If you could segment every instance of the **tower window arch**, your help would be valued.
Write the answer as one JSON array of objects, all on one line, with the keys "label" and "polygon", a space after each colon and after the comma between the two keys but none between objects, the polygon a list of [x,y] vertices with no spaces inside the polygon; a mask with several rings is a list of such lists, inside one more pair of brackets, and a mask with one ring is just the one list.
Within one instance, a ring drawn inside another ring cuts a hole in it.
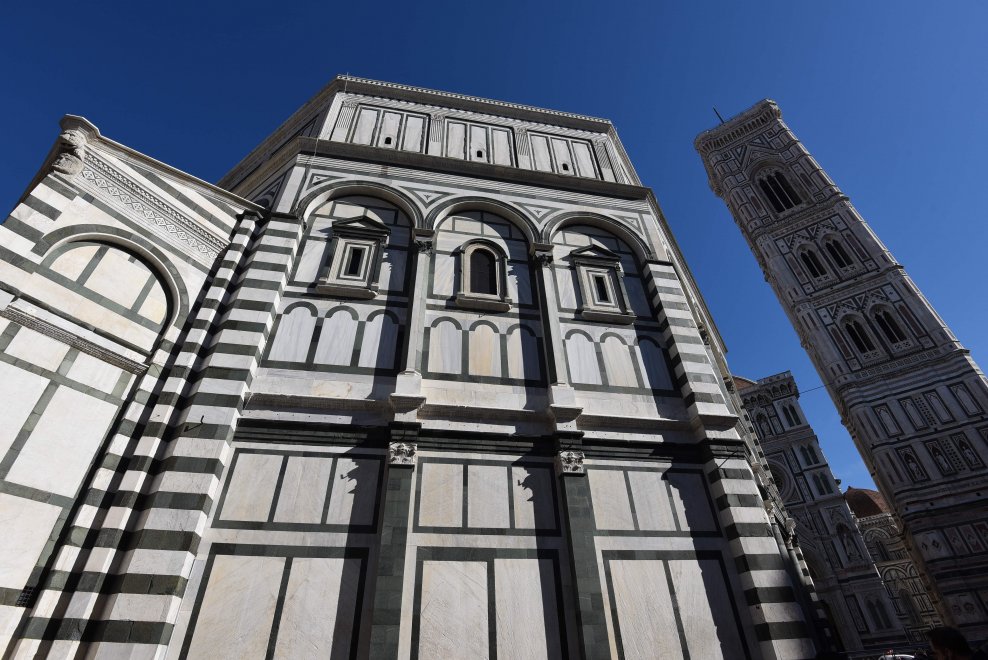
[{"label": "tower window arch", "polygon": [[824,248],[826,252],[837,267],[843,269],[849,268],[853,266],[853,262],[839,239],[831,237],[824,242]]},{"label": "tower window arch", "polygon": [[487,241],[474,241],[464,247],[460,256],[460,289],[456,297],[456,304],[462,307],[495,311],[507,311],[511,305],[506,293],[506,258],[502,250],[494,244]]},{"label": "tower window arch", "polygon": [[800,425],[802,422],[795,408],[792,404],[787,403],[782,406],[783,414],[789,427],[794,427]]},{"label": "tower window arch", "polygon": [[873,342],[864,327],[855,319],[848,319],[844,324],[844,328],[846,333],[857,350],[861,353],[869,353],[876,350]]},{"label": "tower window arch", "polygon": [[895,344],[905,341],[907,337],[893,315],[886,309],[879,308],[872,314],[876,324],[889,342]]},{"label": "tower window arch", "polygon": [[827,270],[814,250],[806,249],[800,252],[799,258],[807,272],[812,278],[817,279],[821,278],[827,275]]},{"label": "tower window arch", "polygon": [[802,203],[800,196],[782,173],[778,171],[774,171],[761,176],[758,181],[759,188],[774,210],[778,213],[794,208]]}]

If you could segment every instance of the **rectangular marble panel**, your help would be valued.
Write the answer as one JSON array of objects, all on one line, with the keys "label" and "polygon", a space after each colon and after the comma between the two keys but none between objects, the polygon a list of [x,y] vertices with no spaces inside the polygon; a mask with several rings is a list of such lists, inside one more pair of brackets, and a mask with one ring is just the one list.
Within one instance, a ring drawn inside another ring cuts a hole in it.
[{"label": "rectangular marble panel", "polygon": [[447,122],[447,131],[446,156],[454,158],[463,159],[464,157],[466,130],[464,123],[454,122]]},{"label": "rectangular marble panel", "polygon": [[[617,615],[617,627],[620,633],[620,644],[627,660],[651,660],[657,658],[664,660],[682,659],[683,655],[665,570],[662,561],[656,560],[609,561],[613,592],[613,608]],[[705,656],[691,656],[699,659]]]},{"label": "rectangular marble panel", "polygon": [[353,135],[352,142],[359,144],[369,145],[371,142],[378,115],[378,111],[367,108],[361,108],[358,114],[355,129]]},{"label": "rectangular marble panel", "polygon": [[7,475],[7,481],[70,497],[76,493],[118,410],[118,406],[63,386],[58,388]]},{"label": "rectangular marble panel", "polygon": [[577,306],[576,294],[574,284],[574,275],[570,270],[561,268],[554,268],[553,272],[555,276],[558,297],[560,308],[565,309],[575,309]]},{"label": "rectangular marble panel", "polygon": [[422,141],[425,124],[425,118],[412,115],[407,115],[402,140],[402,149],[406,151],[418,152],[422,152]]},{"label": "rectangular marble panel", "polygon": [[132,262],[128,259],[128,255],[120,250],[111,249],[104,254],[84,285],[89,289],[129,309],[136,302],[139,295],[150,277],[147,269],[143,264]]},{"label": "rectangular marble panel", "polygon": [[373,459],[339,456],[337,460],[336,469],[332,480],[329,506],[327,512],[326,523],[333,524],[369,525],[373,523],[378,490],[378,475],[381,461]]},{"label": "rectangular marble panel", "polygon": [[387,148],[395,148],[397,145],[397,136],[402,117],[401,113],[389,112],[385,112],[378,137],[377,146]]},{"label": "rectangular marble panel", "polygon": [[306,240],[298,264],[294,280],[305,283],[312,283],[316,282],[319,276],[320,270],[324,265],[328,265],[328,256],[326,253],[330,242],[318,240]]},{"label": "rectangular marble panel", "polygon": [[735,658],[740,656],[742,647],[736,624],[729,604],[732,598],[726,587],[719,561],[709,560],[672,560],[668,562],[688,649],[692,658]]},{"label": "rectangular marble panel", "polygon": [[0,416],[0,461],[4,456],[24,425],[48,384],[49,379],[0,361],[0,399],[3,403],[3,412]]},{"label": "rectangular marble panel", "polygon": [[512,165],[512,143],[510,131],[502,129],[492,128],[492,145],[493,157],[492,162],[498,165],[503,165],[508,166]]},{"label": "rectangular marble panel", "polygon": [[516,529],[549,529],[555,527],[555,504],[552,487],[553,474],[551,468],[531,466],[512,466],[512,490],[515,525]]},{"label": "rectangular marble panel", "polygon": [[639,529],[650,531],[675,531],[676,527],[672,512],[672,507],[669,497],[666,484],[662,478],[662,473],[654,471],[629,471],[628,475]]},{"label": "rectangular marble panel", "polygon": [[454,292],[454,272],[455,260],[452,256],[436,253],[434,256],[434,273],[432,282],[434,294],[441,297],[445,297],[452,296]]},{"label": "rectangular marble panel", "polygon": [[421,465],[421,492],[419,518],[419,523],[424,526],[459,527],[463,525],[462,505],[463,491],[463,465],[427,462]]},{"label": "rectangular marble panel", "polygon": [[275,522],[318,524],[322,522],[322,517],[332,469],[332,458],[290,456],[288,460],[274,518]]},{"label": "rectangular marble panel", "polygon": [[4,351],[6,354],[51,371],[57,371],[70,346],[65,344],[26,327],[21,327]]},{"label": "rectangular marble panel", "polygon": [[219,555],[215,558],[197,619],[187,658],[211,660],[218,658],[265,658],[285,563],[285,558]]},{"label": "rectangular marble panel", "polygon": [[506,466],[490,465],[473,465],[468,467],[468,526],[486,528],[510,528],[508,484],[509,475]]},{"label": "rectangular marble panel", "polygon": [[593,158],[588,144],[581,141],[573,141],[572,145],[578,172],[580,176],[591,178],[596,178],[596,174],[593,162]]},{"label": "rectangular marble panel", "polygon": [[115,389],[123,372],[120,368],[107,363],[97,358],[84,353],[79,353],[75,358],[66,375],[71,379],[88,386],[109,394]]},{"label": "rectangular marble panel", "polygon": [[570,151],[568,140],[553,138],[551,140],[553,154],[555,158],[557,166],[556,172],[562,174],[574,174],[573,160]]},{"label": "rectangular marble panel", "polygon": [[426,561],[423,566],[422,575],[419,638],[419,657],[423,659],[455,658],[459,660],[486,660],[489,656],[487,566],[486,562]]},{"label": "rectangular marble panel", "polygon": [[0,493],[0,518],[4,540],[0,547],[0,587],[18,590],[23,588],[49,538],[62,509],[56,506],[10,495],[5,493]]},{"label": "rectangular marble panel", "polygon": [[561,658],[560,633],[558,625],[555,578],[551,561],[534,559],[496,559],[494,563],[497,647],[498,657],[516,660],[543,660]]},{"label": "rectangular marble panel", "polygon": [[548,140],[544,137],[539,135],[530,134],[530,140],[534,169],[542,171],[552,171],[552,165],[549,150]]},{"label": "rectangular marble panel", "polygon": [[[470,149],[469,160],[488,160],[488,153],[489,151],[487,130],[484,126],[470,125]],[[481,154],[479,157],[478,152]]]},{"label": "rectangular marble panel", "polygon": [[345,560],[341,558],[293,558],[282,613],[279,622],[274,658],[281,659],[329,657],[349,658],[350,654],[359,582],[360,560]]},{"label": "rectangular marble panel", "polygon": [[260,522],[267,521],[272,503],[279,473],[285,457],[280,455],[247,453],[239,453],[231,475],[222,510],[219,518],[223,520]]},{"label": "rectangular marble panel", "polygon": [[595,523],[598,529],[623,530],[634,530],[634,521],[632,516],[631,507],[623,471],[596,469],[587,470],[592,499]]},{"label": "rectangular marble panel", "polygon": [[674,506],[680,522],[684,529],[689,529],[695,531],[716,531],[716,526],[711,509],[705,482],[699,474],[670,472],[667,477]]}]

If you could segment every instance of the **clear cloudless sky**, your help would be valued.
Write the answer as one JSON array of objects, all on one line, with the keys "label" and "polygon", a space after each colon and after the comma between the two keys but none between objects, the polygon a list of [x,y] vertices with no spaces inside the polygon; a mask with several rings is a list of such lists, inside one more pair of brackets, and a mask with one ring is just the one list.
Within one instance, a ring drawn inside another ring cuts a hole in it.
[{"label": "clear cloudless sky", "polygon": [[726,342],[733,372],[754,379],[791,369],[802,392],[801,401],[837,476],[847,485],[871,487],[870,478],[817,375],[722,202],[711,193],[693,139],[717,123],[712,106],[729,118],[766,96],[780,103],[785,120],[848,196],[980,364],[988,366],[985,254],[988,232],[985,201],[988,134],[988,3],[978,0],[937,3],[913,0],[758,1],[518,2],[336,2],[305,0],[278,2],[6,2],[0,46],[0,118],[6,126],[0,168],[0,213],[12,209],[59,133],[58,120],[65,113],[84,115],[108,137],[210,182],[216,180],[335,75],[343,73],[603,117],[613,120],[643,182],[655,191]]}]

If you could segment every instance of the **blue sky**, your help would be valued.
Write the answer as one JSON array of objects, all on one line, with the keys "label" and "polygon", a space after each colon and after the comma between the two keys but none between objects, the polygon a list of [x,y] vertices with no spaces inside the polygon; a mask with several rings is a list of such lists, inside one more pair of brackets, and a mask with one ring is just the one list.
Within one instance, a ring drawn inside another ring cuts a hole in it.
[{"label": "blue sky", "polygon": [[65,113],[85,115],[108,137],[213,182],[338,72],[611,118],[644,182],[654,189],[728,345],[733,372],[755,379],[789,369],[805,393],[801,400],[838,478],[846,485],[869,485],[868,475],[817,376],[723,204],[710,191],[692,141],[699,132],[716,124],[713,105],[727,118],[766,96],[778,101],[789,124],[901,262],[978,362],[988,366],[988,309],[982,256],[988,243],[983,155],[988,147],[988,2],[935,3],[901,0],[636,2],[479,2],[335,3],[298,0],[284,3],[216,2],[11,3],[4,10],[5,35],[0,44],[0,116],[7,127],[0,164],[0,207],[12,208],[58,134],[57,120]]}]

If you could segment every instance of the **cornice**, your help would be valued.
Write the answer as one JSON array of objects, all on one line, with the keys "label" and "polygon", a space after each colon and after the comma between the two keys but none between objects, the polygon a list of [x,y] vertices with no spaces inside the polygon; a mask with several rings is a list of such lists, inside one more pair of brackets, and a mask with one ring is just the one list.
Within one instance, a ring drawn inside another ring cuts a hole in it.
[{"label": "cornice", "polygon": [[712,150],[719,149],[746,138],[776,121],[781,119],[781,110],[775,102],[769,99],[765,99],[718,126],[703,132],[695,139],[694,146],[705,158]]},{"label": "cornice", "polygon": [[320,156],[391,166],[405,167],[422,171],[432,171],[547,188],[629,200],[646,200],[651,191],[646,187],[516,168],[462,160],[443,157],[305,137],[298,137],[291,143],[291,147],[278,154],[280,159],[294,158],[299,155]]}]

